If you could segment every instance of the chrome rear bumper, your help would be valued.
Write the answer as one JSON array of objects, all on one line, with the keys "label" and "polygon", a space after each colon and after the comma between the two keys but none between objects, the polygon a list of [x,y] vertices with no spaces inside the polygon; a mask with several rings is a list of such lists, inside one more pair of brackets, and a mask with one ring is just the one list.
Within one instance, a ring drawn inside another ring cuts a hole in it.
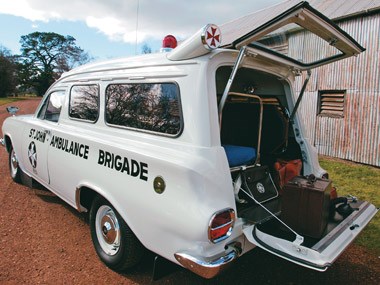
[{"label": "chrome rear bumper", "polygon": [[188,269],[196,274],[200,276],[208,279],[213,278],[234,262],[241,253],[241,249],[240,244],[236,244],[229,246],[225,253],[213,257],[207,258],[194,256],[184,252],[175,253],[175,257],[178,262],[184,267]]}]

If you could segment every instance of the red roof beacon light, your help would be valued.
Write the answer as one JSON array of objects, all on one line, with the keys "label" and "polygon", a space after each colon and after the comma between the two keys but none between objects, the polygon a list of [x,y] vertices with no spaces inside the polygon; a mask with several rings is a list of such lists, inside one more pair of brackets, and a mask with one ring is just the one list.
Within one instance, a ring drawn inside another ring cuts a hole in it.
[{"label": "red roof beacon light", "polygon": [[168,35],[164,37],[162,45],[163,48],[173,48],[173,49],[177,47],[177,42],[176,38],[172,35]]},{"label": "red roof beacon light", "polygon": [[172,35],[168,35],[166,36],[165,36],[162,42],[162,49],[161,47],[160,52],[168,52],[177,47],[177,42],[176,38]]}]

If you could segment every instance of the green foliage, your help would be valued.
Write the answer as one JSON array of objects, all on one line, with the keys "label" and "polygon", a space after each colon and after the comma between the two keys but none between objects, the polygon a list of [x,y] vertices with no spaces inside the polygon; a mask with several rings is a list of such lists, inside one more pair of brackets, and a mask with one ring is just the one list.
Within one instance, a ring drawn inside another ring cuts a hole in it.
[{"label": "green foliage", "polygon": [[[328,171],[335,187],[337,188],[339,196],[353,195],[357,197],[361,200],[367,201],[373,204],[377,207],[380,207],[380,169],[373,167],[340,160],[323,157],[320,160],[321,166]],[[356,243],[375,251],[380,255],[380,214],[378,213],[372,220],[363,232],[359,236]]]},{"label": "green foliage", "polygon": [[20,41],[21,45],[20,78],[21,83],[25,89],[32,88],[36,91],[38,95],[43,95],[50,85],[64,72],[69,70],[79,64],[85,63],[89,60],[89,56],[79,47],[75,43],[76,39],[71,36],[65,36],[67,37],[55,33],[35,32],[30,34],[22,36]]},{"label": "green foliage", "polygon": [[16,74],[17,66],[14,59],[9,50],[4,47],[0,46],[0,97],[6,97],[11,95],[15,92],[16,88],[17,80]]}]

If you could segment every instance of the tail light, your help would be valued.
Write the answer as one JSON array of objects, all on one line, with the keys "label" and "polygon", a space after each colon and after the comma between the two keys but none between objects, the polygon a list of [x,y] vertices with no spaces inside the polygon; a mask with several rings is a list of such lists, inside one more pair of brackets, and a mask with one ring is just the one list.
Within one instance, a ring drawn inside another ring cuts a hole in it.
[{"label": "tail light", "polygon": [[226,209],[228,210],[223,210],[214,214],[211,219],[209,224],[208,231],[209,240],[214,243],[217,243],[229,237],[231,234],[235,220],[235,213],[233,209]]}]

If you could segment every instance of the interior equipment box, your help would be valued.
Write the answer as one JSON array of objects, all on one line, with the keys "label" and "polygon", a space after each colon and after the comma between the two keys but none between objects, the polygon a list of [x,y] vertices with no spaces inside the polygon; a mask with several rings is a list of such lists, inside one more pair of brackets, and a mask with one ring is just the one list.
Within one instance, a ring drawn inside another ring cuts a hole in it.
[{"label": "interior equipment box", "polygon": [[328,221],[330,200],[331,184],[331,180],[316,178],[311,175],[309,177],[297,176],[284,185],[282,200],[282,211],[281,215],[282,219],[285,223],[299,234],[315,238],[320,238],[325,230]]}]

